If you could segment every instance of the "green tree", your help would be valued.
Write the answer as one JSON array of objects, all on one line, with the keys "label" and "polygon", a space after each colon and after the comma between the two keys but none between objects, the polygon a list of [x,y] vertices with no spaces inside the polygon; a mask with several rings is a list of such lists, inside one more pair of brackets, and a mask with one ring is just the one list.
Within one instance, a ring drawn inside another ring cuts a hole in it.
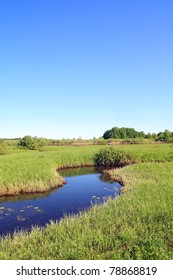
[{"label": "green tree", "polygon": [[105,131],[104,135],[103,133],[103,138],[106,139],[112,138],[111,137],[111,130],[106,130],[108,131]]},{"label": "green tree", "polygon": [[115,127],[111,129],[111,138],[120,139],[121,139],[121,137],[120,132],[118,127]]},{"label": "green tree", "polygon": [[171,142],[173,140],[172,137],[172,132],[167,129],[166,129],[163,134],[164,134],[164,141],[167,142]]},{"label": "green tree", "polygon": [[143,131],[140,131],[138,137],[145,138],[146,135],[145,134]]},{"label": "green tree", "polygon": [[123,127],[119,129],[120,138],[123,139],[127,138],[127,129],[124,127]]},{"label": "green tree", "polygon": [[159,132],[158,134],[158,138],[156,140],[164,141],[164,133],[163,132]]},{"label": "green tree", "polygon": [[149,139],[152,138],[152,134],[151,133],[147,133],[149,134],[146,134],[145,138]]}]

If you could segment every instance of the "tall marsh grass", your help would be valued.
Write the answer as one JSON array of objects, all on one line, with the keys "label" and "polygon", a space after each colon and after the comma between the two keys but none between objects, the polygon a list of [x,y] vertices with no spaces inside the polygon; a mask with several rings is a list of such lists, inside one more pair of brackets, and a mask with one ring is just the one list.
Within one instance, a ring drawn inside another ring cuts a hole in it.
[{"label": "tall marsh grass", "polygon": [[[110,200],[101,206],[95,206],[88,211],[84,212],[72,217],[67,217],[58,223],[52,223],[43,229],[39,228],[34,228],[30,233],[24,232],[15,233],[13,236],[0,237],[0,259],[173,259],[173,149],[169,144],[153,145],[137,145],[115,146],[114,149],[132,153],[137,163],[123,168],[109,171],[109,174],[113,179],[120,178],[124,184],[123,191],[123,195],[114,200]],[[100,146],[91,146],[87,147],[46,147],[44,152],[30,151],[26,151],[10,148],[10,153],[7,155],[0,156],[0,189],[1,195],[4,191],[4,187],[8,188],[8,192],[14,193],[26,190],[32,186],[34,191],[40,191],[50,184],[58,183],[55,169],[70,166],[75,166],[90,165],[94,164],[94,155],[100,150]]]},{"label": "tall marsh grass", "polygon": [[125,167],[117,170],[111,171],[111,176],[121,176],[125,184],[124,189],[126,189],[123,195],[114,200],[110,200],[102,206],[95,206],[88,211],[84,212],[72,217],[67,217],[58,223],[52,223],[44,229],[34,228],[31,233],[21,232],[12,237],[8,236],[0,239],[0,259],[85,259],[145,259],[149,260],[158,259],[173,259],[173,166],[173,162],[167,163],[141,163]]},{"label": "tall marsh grass", "polygon": [[[43,191],[49,188],[57,186],[62,184],[62,178],[58,176],[56,170],[60,168],[91,165],[95,165],[94,160],[95,154],[99,152],[101,148],[106,147],[105,144],[103,147],[95,145],[93,146],[87,146],[73,147],[67,146],[45,147],[43,152],[18,149],[14,147],[8,147],[8,155],[0,155],[0,195],[9,194],[16,194],[20,192],[24,192]],[[173,148],[168,144],[144,144],[142,145],[118,145],[113,147],[113,150],[132,154],[133,158],[136,162],[164,162],[173,161]]]}]

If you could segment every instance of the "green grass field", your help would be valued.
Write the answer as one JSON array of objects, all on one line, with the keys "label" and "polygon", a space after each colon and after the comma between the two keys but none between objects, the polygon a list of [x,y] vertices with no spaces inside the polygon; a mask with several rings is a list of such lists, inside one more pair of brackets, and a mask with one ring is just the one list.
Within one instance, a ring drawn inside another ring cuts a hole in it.
[{"label": "green grass field", "polygon": [[[78,147],[63,146],[59,147],[46,147],[44,151],[40,152],[36,151],[21,150],[14,147],[10,147],[7,155],[0,155],[0,195],[9,195],[16,194],[20,192],[41,192],[63,184],[62,178],[57,174],[56,169],[66,167],[76,166],[93,165],[94,163],[93,158],[96,152],[102,147],[107,147],[105,146],[90,146]],[[116,149],[131,151],[134,155],[137,162],[166,162],[173,161],[173,147],[168,144],[164,144],[160,145],[156,144],[147,144],[143,145],[127,145],[113,146]]]},{"label": "green grass field", "polygon": [[[136,160],[136,164],[119,169],[110,172],[110,176],[115,179],[120,176],[125,185],[121,196],[114,200],[111,200],[101,206],[95,206],[88,211],[81,213],[77,216],[64,218],[59,224],[53,223],[46,228],[42,229],[36,228],[29,233],[21,232],[12,236],[1,237],[0,242],[0,259],[173,259],[173,147],[168,144],[160,144],[132,145],[116,146],[113,148],[130,151],[134,154]],[[16,186],[16,192],[21,190],[25,191],[29,186],[34,185],[33,190],[40,187],[41,189],[57,176],[55,171],[57,167],[91,165],[93,164],[93,155],[102,147],[98,146],[88,146],[84,147],[46,147],[45,151],[41,152],[14,150],[11,147],[8,155],[0,156],[0,192],[4,192],[4,186],[7,187],[9,192],[13,193],[14,186]]]},{"label": "green grass field", "polygon": [[0,195],[9,195],[16,194],[20,192],[39,192],[44,191],[62,184],[63,183],[62,179],[55,169],[60,168],[74,166],[93,165],[93,156],[98,148],[94,146],[92,147],[46,147],[43,152],[14,149],[10,148],[8,155],[0,155]]}]

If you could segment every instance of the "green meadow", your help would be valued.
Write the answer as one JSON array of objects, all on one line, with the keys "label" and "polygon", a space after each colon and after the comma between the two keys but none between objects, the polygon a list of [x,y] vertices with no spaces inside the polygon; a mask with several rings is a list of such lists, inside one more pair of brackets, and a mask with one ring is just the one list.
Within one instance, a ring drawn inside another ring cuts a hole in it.
[{"label": "green meadow", "polygon": [[[112,147],[115,149],[131,152],[135,159],[135,164],[118,169],[111,170],[107,174],[114,180],[119,179],[123,182],[122,195],[114,200],[110,200],[101,206],[95,206],[89,210],[81,213],[75,216],[67,217],[56,223],[52,223],[45,228],[33,228],[30,233],[22,231],[11,236],[5,236],[0,238],[0,259],[173,259],[173,146],[169,144],[137,144],[135,145],[117,145]],[[94,146],[81,146],[73,147],[69,146],[45,147],[42,152],[24,150],[14,147],[9,147],[6,155],[0,155],[0,195],[14,195],[21,192],[42,192],[46,190],[64,184],[63,179],[58,173],[58,169],[66,167],[93,165],[95,155],[103,146],[92,145]]]}]

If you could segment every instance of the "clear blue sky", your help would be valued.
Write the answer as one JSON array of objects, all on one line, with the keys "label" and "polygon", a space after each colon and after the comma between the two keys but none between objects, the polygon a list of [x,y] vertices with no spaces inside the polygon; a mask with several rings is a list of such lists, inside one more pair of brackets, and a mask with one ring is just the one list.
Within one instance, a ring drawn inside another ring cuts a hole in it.
[{"label": "clear blue sky", "polygon": [[173,131],[173,0],[24,0],[0,0],[0,138],[11,137],[22,137],[26,135],[59,139],[66,138],[81,137],[85,139],[100,136],[107,130],[115,126],[133,127],[137,130],[148,132],[157,132],[167,129]]}]

